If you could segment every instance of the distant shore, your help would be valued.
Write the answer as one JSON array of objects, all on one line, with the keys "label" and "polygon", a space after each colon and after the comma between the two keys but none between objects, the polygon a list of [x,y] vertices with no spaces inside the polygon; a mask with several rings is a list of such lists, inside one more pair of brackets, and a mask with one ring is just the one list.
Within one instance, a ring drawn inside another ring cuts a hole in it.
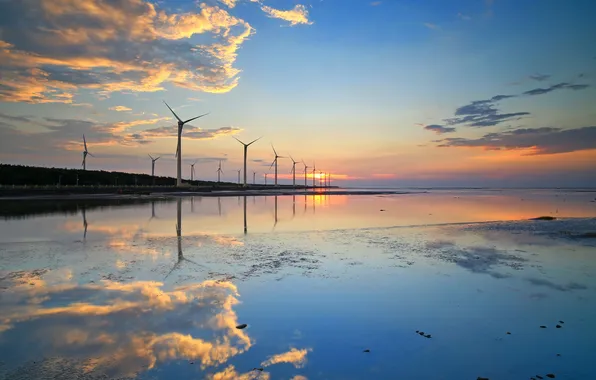
[{"label": "distant shore", "polygon": [[[298,195],[360,195],[407,194],[413,192],[409,191],[381,190],[375,191],[342,190],[337,187],[296,187],[285,185],[276,186],[261,185],[244,188],[228,186],[218,187],[169,187],[69,187],[8,187],[0,188],[0,201],[33,200],[60,200],[111,199],[120,199],[143,198],[154,199],[184,196],[219,197],[238,196],[275,196]],[[425,191],[413,191],[417,193]]]}]

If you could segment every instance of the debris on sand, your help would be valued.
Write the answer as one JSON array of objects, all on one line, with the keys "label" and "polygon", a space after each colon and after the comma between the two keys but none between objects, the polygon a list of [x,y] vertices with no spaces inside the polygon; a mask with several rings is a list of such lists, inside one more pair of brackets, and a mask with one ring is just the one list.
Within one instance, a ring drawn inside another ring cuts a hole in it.
[{"label": "debris on sand", "polygon": [[363,350],[363,352],[368,353],[370,353],[370,349],[367,349]]},{"label": "debris on sand", "polygon": [[381,212],[387,211],[384,209],[380,209]]},{"label": "debris on sand", "polygon": [[247,327],[247,324],[241,324],[235,327],[238,329],[243,329]]},{"label": "debris on sand", "polygon": [[556,217],[550,216],[541,216],[539,217],[538,217],[530,219],[531,220],[556,220]]}]

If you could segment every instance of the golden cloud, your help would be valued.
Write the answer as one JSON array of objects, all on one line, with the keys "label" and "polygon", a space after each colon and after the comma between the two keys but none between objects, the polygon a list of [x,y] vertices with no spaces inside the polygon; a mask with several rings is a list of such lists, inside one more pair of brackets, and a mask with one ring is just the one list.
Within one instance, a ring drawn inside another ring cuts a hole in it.
[{"label": "golden cloud", "polygon": [[274,18],[281,19],[289,22],[292,27],[299,24],[305,24],[310,25],[314,23],[308,20],[309,13],[305,6],[298,3],[293,9],[289,10],[280,10],[264,5],[260,7],[269,17]]},{"label": "golden cloud", "polygon": [[307,360],[306,356],[309,351],[312,351],[312,349],[303,349],[299,350],[295,348],[291,348],[290,351],[281,354],[277,354],[272,356],[260,364],[264,367],[270,366],[274,364],[281,363],[289,363],[293,364],[297,368],[301,368],[306,364]]},{"label": "golden cloud", "polygon": [[114,106],[107,109],[115,111],[120,112],[132,111],[132,109],[128,107],[124,106]]}]

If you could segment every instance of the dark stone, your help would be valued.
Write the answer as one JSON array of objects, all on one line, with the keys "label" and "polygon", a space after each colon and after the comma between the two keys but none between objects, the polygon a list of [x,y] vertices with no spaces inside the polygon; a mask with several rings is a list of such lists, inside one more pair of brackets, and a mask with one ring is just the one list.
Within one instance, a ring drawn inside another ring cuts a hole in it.
[{"label": "dark stone", "polygon": [[419,333],[419,330],[416,330],[416,333]]},{"label": "dark stone", "polygon": [[560,320],[559,323],[564,324],[564,321]]},{"label": "dark stone", "polygon": [[539,379],[543,379],[543,377],[539,375],[536,375],[536,378]]},{"label": "dark stone", "polygon": [[241,324],[235,327],[238,329],[243,329],[247,327],[247,324]]},{"label": "dark stone", "polygon": [[489,380],[489,378],[481,377],[477,377],[477,380]]},{"label": "dark stone", "polygon": [[512,335],[511,334],[509,331],[505,333],[508,335]]},{"label": "dark stone", "polygon": [[369,353],[370,351],[370,349],[366,349],[362,352]]},{"label": "dark stone", "polygon": [[559,357],[562,355],[559,353],[558,353],[555,355]]},{"label": "dark stone", "polygon": [[551,373],[550,373],[546,375],[547,377],[551,378],[555,378],[555,375]]},{"label": "dark stone", "polygon": [[546,326],[542,325],[541,324],[540,328],[548,328]]},{"label": "dark stone", "polygon": [[423,336],[426,334],[422,331],[421,330],[418,334],[422,336]]},{"label": "dark stone", "polygon": [[424,336],[427,338],[431,338],[431,336],[432,335],[428,334]]},{"label": "dark stone", "polygon": [[561,328],[562,326],[557,324],[556,327],[557,328]]},{"label": "dark stone", "polygon": [[263,368],[253,368],[253,372],[254,371],[256,370],[257,371],[263,371]]},{"label": "dark stone", "polygon": [[386,211],[384,209],[380,209],[381,213],[382,212]]}]

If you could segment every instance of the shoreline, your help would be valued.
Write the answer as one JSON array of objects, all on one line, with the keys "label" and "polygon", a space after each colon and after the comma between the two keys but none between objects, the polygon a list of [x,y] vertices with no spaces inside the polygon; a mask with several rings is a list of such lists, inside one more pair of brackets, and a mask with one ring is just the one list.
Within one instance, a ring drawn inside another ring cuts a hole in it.
[{"label": "shoreline", "polygon": [[398,195],[428,193],[425,191],[394,191],[389,190],[369,191],[347,190],[331,190],[326,188],[324,189],[311,189],[307,190],[301,189],[291,190],[285,189],[249,190],[227,190],[205,191],[183,191],[151,192],[147,194],[92,193],[70,194],[33,194],[9,196],[0,196],[0,202],[5,201],[52,200],[99,200],[104,199],[109,200],[116,199],[163,199],[192,196],[207,197],[257,196],[293,196],[348,195]]}]

